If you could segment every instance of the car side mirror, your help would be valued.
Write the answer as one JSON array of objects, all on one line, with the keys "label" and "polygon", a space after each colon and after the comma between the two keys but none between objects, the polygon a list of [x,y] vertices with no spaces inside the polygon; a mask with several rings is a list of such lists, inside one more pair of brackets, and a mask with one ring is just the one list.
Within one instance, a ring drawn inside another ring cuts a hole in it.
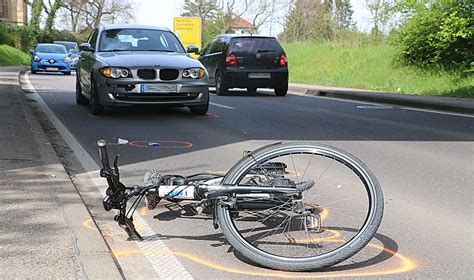
[{"label": "car side mirror", "polygon": [[34,50],[29,50],[29,52],[32,56],[34,54]]},{"label": "car side mirror", "polygon": [[82,51],[87,51],[92,52],[95,50],[92,47],[90,43],[84,43],[79,45],[79,49]]},{"label": "car side mirror", "polygon": [[187,53],[192,53],[199,54],[199,50],[197,46],[193,45],[189,45],[187,48]]}]

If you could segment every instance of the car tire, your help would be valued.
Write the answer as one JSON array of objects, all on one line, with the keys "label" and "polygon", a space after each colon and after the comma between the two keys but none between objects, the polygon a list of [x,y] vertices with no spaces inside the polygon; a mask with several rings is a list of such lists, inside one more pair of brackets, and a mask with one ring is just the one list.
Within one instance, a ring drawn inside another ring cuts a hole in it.
[{"label": "car tire", "polygon": [[197,115],[206,115],[208,111],[209,105],[209,99],[208,99],[206,104],[202,105],[200,105],[188,106],[192,114]]},{"label": "car tire", "polygon": [[32,74],[36,74],[38,72],[35,70],[31,70],[31,71]]},{"label": "car tire", "polygon": [[71,75],[71,72],[64,72],[64,75]]},{"label": "car tire", "polygon": [[287,86],[279,87],[274,88],[274,91],[277,96],[286,96],[286,95],[288,91],[288,86],[286,85]]},{"label": "car tire", "polygon": [[225,81],[220,72],[217,72],[216,75],[216,94],[219,95],[224,95],[228,94],[228,86]]},{"label": "car tire", "polygon": [[104,112],[104,108],[100,103],[99,97],[96,86],[95,80],[92,77],[91,82],[91,91],[90,110],[93,116],[94,115],[99,115],[103,113]]},{"label": "car tire", "polygon": [[79,105],[87,105],[89,102],[86,97],[82,94],[82,89],[78,78],[76,76],[76,104]]},{"label": "car tire", "polygon": [[257,88],[249,87],[248,89],[247,87],[247,92],[251,94],[255,94],[257,92]]}]

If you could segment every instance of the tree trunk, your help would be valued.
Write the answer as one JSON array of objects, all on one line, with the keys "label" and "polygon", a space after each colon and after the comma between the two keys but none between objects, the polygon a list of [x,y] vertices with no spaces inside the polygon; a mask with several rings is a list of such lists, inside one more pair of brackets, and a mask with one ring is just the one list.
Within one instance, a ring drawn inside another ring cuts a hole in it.
[{"label": "tree trunk", "polygon": [[45,30],[50,32],[54,24],[54,22],[56,15],[57,12],[61,6],[61,0],[55,0],[54,4],[52,6],[47,18],[45,26]]}]

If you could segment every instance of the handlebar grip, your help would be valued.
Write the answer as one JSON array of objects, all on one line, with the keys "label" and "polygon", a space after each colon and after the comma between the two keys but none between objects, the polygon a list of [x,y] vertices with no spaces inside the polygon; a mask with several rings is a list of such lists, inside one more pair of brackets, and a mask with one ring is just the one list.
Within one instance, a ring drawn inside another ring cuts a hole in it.
[{"label": "handlebar grip", "polygon": [[99,153],[102,164],[102,167],[105,169],[110,169],[109,157],[108,156],[106,145],[107,145],[107,141],[105,140],[99,140],[97,143],[97,144],[99,148]]}]

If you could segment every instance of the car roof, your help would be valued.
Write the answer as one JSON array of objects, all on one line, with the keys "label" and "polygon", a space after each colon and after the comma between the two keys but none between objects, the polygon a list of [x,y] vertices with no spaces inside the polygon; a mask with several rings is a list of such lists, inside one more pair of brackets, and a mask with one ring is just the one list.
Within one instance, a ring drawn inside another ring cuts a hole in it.
[{"label": "car roof", "polygon": [[68,43],[77,44],[77,42],[71,41],[53,41],[54,44],[64,43]]},{"label": "car roof", "polygon": [[221,37],[238,38],[247,38],[252,37],[257,38],[261,38],[276,39],[275,37],[271,36],[258,35],[248,34],[221,34],[216,37]]},{"label": "car roof", "polygon": [[59,46],[64,47],[64,46],[60,44],[50,43],[39,43],[35,46],[43,45],[44,46]]},{"label": "car roof", "polygon": [[148,25],[132,24],[104,24],[99,27],[103,30],[120,29],[148,29],[164,31],[170,31],[168,28],[164,27],[152,26]]}]

